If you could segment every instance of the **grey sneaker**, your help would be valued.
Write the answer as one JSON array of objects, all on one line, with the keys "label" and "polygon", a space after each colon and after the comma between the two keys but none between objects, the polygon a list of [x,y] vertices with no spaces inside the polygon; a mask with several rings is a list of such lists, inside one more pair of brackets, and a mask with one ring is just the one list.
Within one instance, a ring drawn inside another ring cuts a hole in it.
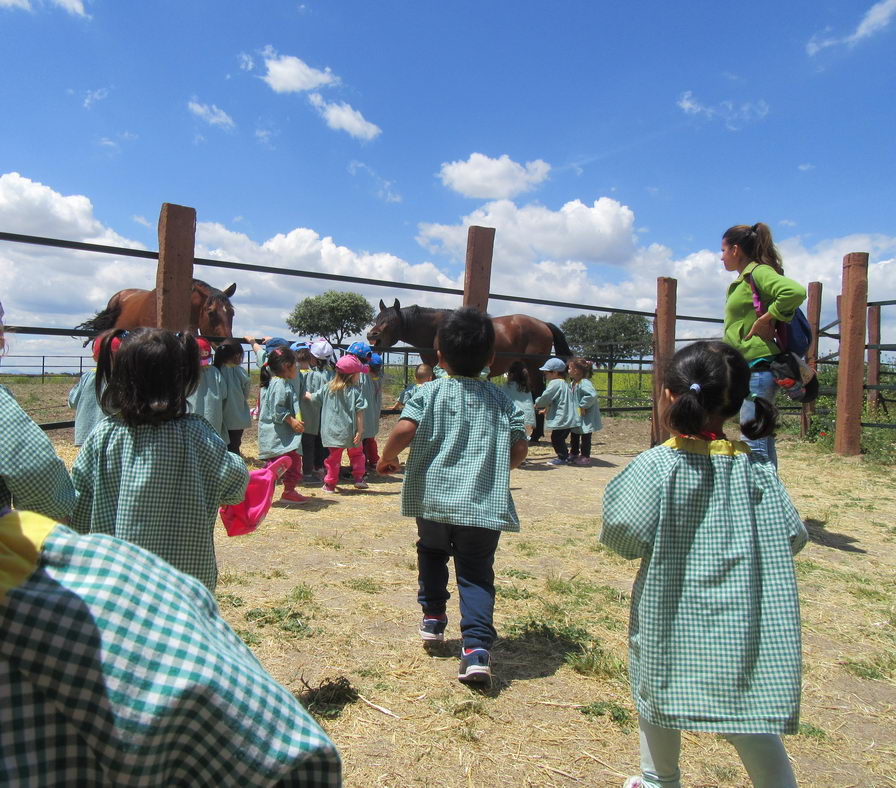
[{"label": "grey sneaker", "polygon": [[441,618],[435,617],[428,617],[424,615],[424,617],[419,628],[420,637],[425,641],[444,641],[444,634],[447,624],[447,615]]},{"label": "grey sneaker", "polygon": [[458,680],[464,683],[472,683],[479,684],[490,683],[491,679],[490,656],[489,652],[483,648],[475,648],[471,649],[462,649],[458,672]]},{"label": "grey sneaker", "polygon": [[369,487],[368,483],[362,478],[354,482],[354,488],[359,489],[368,489]]}]

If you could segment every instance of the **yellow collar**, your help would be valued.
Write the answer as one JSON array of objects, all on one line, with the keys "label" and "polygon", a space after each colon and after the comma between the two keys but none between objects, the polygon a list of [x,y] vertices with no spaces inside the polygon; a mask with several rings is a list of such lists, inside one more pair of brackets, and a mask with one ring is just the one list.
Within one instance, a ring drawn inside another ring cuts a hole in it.
[{"label": "yellow collar", "polygon": [[57,524],[51,519],[32,512],[20,512],[13,510],[0,517],[0,601],[4,598],[8,591],[19,586],[35,570],[43,542]]},{"label": "yellow collar", "polygon": [[697,438],[672,437],[661,445],[691,453],[705,455],[721,455],[734,456],[738,454],[750,454],[749,445],[741,441],[720,440],[708,441]]}]

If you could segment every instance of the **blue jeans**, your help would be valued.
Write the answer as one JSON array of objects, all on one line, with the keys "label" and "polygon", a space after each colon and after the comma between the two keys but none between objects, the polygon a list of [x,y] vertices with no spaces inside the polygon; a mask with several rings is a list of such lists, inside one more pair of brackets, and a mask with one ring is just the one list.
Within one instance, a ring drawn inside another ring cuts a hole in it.
[{"label": "blue jeans", "polygon": [[[773,375],[769,370],[751,372],[749,384],[750,392],[774,404],[778,388]],[[741,435],[742,439],[748,444],[752,452],[771,461],[777,470],[778,463],[774,436],[752,440],[748,440]],[[755,405],[753,401],[745,399],[742,405],[739,416],[741,424],[753,420],[755,413]]]},{"label": "blue jeans", "polygon": [[424,614],[436,616],[445,613],[446,603],[450,597],[447,587],[449,558],[453,555],[460,603],[461,620],[460,625],[464,648],[490,648],[496,636],[493,620],[495,594],[493,562],[501,531],[479,527],[463,526],[440,523],[417,517],[418,537],[417,544],[418,566],[418,602],[422,606]]}]

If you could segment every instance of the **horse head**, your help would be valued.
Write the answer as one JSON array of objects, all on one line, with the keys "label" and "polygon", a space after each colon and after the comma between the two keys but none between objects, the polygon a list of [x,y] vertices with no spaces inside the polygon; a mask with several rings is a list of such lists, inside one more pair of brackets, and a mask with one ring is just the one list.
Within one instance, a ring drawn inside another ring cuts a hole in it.
[{"label": "horse head", "polygon": [[203,298],[199,306],[198,319],[198,327],[201,334],[206,336],[232,338],[232,325],[234,314],[234,309],[229,299],[235,293],[236,287],[235,282],[222,291],[209,286],[198,280],[194,280],[193,289],[194,296],[198,294]]},{"label": "horse head", "polygon": [[386,307],[383,301],[379,302],[380,311],[374,321],[374,325],[367,334],[367,339],[372,348],[386,348],[394,346],[401,336],[403,321],[399,300],[395,299],[394,304],[390,307]]}]

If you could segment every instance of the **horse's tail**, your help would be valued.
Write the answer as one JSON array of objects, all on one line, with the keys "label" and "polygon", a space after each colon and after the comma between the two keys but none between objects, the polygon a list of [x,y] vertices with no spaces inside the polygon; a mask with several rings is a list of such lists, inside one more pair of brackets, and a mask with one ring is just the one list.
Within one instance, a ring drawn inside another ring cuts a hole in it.
[{"label": "horse's tail", "polygon": [[547,323],[553,338],[553,343],[556,356],[571,358],[573,354],[568,344],[562,331],[555,325],[551,323]]},{"label": "horse's tail", "polygon": [[[114,327],[119,315],[121,311],[121,307],[117,305],[113,307],[108,307],[98,312],[95,316],[76,326],[76,330],[91,331],[98,333]],[[91,341],[90,336],[84,340],[84,347]]]}]

